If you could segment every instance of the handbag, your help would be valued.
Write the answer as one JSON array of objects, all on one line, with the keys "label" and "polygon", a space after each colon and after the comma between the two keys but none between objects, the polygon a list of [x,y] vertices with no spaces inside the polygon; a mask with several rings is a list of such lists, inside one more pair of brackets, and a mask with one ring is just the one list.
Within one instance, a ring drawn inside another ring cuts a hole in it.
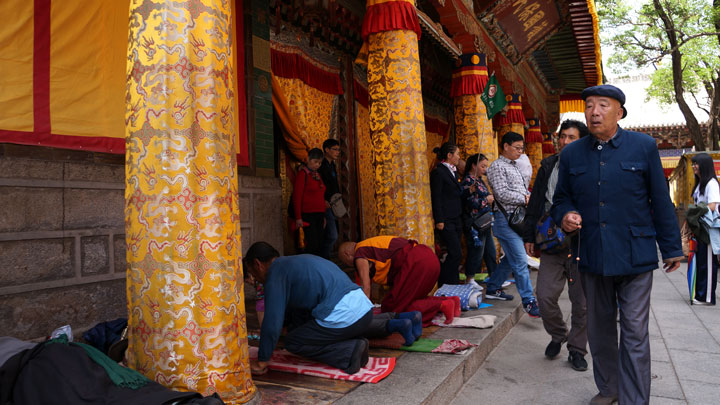
[{"label": "handbag", "polygon": [[332,210],[336,218],[340,218],[345,216],[347,214],[347,210],[343,202],[341,193],[334,193],[331,197],[329,202]]},{"label": "handbag", "polygon": [[561,228],[556,225],[549,213],[545,213],[537,223],[536,226],[536,235],[535,242],[542,251],[551,254],[558,253],[568,248],[570,238],[563,232]]},{"label": "handbag", "polygon": [[688,256],[691,250],[690,247],[690,241],[693,236],[687,221],[684,222],[681,228],[681,240],[683,255]]},{"label": "handbag", "polygon": [[491,210],[481,215],[474,216],[472,219],[472,225],[476,230],[480,232],[484,232],[492,226],[494,222],[494,216]]},{"label": "handbag", "polygon": [[506,218],[510,227],[513,231],[519,235],[522,235],[524,231],[524,223],[526,212],[525,206],[518,206],[509,216],[502,205],[496,200],[497,205]]}]

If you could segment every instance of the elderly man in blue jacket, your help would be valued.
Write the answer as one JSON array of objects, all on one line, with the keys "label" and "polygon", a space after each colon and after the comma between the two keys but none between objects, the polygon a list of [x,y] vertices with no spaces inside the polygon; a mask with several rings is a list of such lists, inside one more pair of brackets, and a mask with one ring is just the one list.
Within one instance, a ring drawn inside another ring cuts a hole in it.
[{"label": "elderly man in blue jacket", "polygon": [[[560,157],[558,181],[553,201],[552,217],[567,232],[579,232],[578,244],[574,248],[587,301],[587,324],[589,344],[593,359],[594,378],[600,393],[589,402],[593,404],[610,404],[617,400],[622,404],[649,404],[651,375],[648,324],[653,271],[658,267],[657,242],[667,272],[676,270],[683,255],[678,224],[668,191],[655,140],[646,134],[624,130],[618,126],[618,121],[627,115],[624,92],[610,84],[586,88],[581,95],[585,103],[585,118],[591,135],[566,146]],[[620,340],[618,344],[616,319],[618,307],[620,312]]]}]

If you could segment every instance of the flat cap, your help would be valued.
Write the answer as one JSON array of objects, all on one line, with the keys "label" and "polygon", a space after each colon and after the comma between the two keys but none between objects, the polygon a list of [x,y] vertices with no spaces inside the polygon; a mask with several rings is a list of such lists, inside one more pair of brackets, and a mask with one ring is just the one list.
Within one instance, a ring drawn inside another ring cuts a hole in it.
[{"label": "flat cap", "polygon": [[625,95],[622,90],[612,85],[605,84],[586,88],[582,91],[581,96],[582,99],[585,100],[590,96],[600,96],[612,98],[618,101],[623,109],[623,118],[627,117],[627,110],[624,106],[626,99]]}]

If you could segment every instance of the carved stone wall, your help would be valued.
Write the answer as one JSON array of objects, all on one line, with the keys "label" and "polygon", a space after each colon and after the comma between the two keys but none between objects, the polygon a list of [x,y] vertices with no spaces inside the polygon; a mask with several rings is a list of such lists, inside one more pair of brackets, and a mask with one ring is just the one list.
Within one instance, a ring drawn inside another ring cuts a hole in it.
[{"label": "carved stone wall", "polygon": [[[0,329],[4,335],[27,339],[46,337],[54,328],[67,324],[71,325],[76,334],[100,322],[126,316],[124,198],[124,156],[5,144],[0,146],[0,300]],[[265,240],[283,252],[281,217],[282,205],[279,178],[268,177],[240,176],[239,196],[242,232],[242,253],[246,251],[252,242]]]}]

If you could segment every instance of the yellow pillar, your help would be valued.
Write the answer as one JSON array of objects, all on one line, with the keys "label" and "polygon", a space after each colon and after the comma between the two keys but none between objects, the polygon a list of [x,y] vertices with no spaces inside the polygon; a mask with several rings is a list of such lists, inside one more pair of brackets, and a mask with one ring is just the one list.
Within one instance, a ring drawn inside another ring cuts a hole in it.
[{"label": "yellow pillar", "polygon": [[543,140],[541,131],[540,120],[537,118],[531,118],[528,120],[529,128],[525,137],[526,151],[525,151],[531,163],[533,170],[530,184],[533,185],[537,172],[540,167],[540,163],[543,159],[542,144]]},{"label": "yellow pillar", "polygon": [[526,122],[522,110],[521,96],[517,94],[512,94],[505,97],[508,102],[507,112],[505,116],[501,118],[498,139],[499,143],[504,134],[511,131],[519,134],[525,137],[525,128]]},{"label": "yellow pillar", "polygon": [[[373,162],[375,177],[378,230],[380,234],[397,235],[414,239],[432,247],[434,242],[428,169],[423,105],[422,101],[418,41],[419,26],[413,1],[400,0],[396,1],[368,0],[363,30],[368,52],[368,89],[370,101],[370,130],[373,148]],[[393,19],[399,26],[388,26],[387,13],[394,13],[408,18]]]},{"label": "yellow pillar", "polygon": [[240,230],[234,128],[234,55],[232,51],[232,24],[230,3],[220,0],[206,0],[182,3],[166,1],[132,0],[130,8],[126,129],[126,194],[127,290],[129,321],[128,365],[154,380],[172,389],[197,391],[206,396],[216,392],[229,404],[245,403],[254,397],[256,389],[250,377],[241,262]]},{"label": "yellow pillar", "polygon": [[456,140],[461,152],[461,156],[465,158],[476,153],[483,153],[491,162],[497,158],[497,147],[491,120],[487,118],[486,107],[480,97],[488,80],[488,74],[484,54],[471,53],[462,55],[458,61],[458,67],[453,73],[451,94],[454,104],[454,113],[456,128]]},{"label": "yellow pillar", "polygon": [[551,133],[547,133],[545,134],[544,135],[542,145],[542,149],[543,159],[548,157],[555,153],[555,149],[553,141],[553,137]]}]

